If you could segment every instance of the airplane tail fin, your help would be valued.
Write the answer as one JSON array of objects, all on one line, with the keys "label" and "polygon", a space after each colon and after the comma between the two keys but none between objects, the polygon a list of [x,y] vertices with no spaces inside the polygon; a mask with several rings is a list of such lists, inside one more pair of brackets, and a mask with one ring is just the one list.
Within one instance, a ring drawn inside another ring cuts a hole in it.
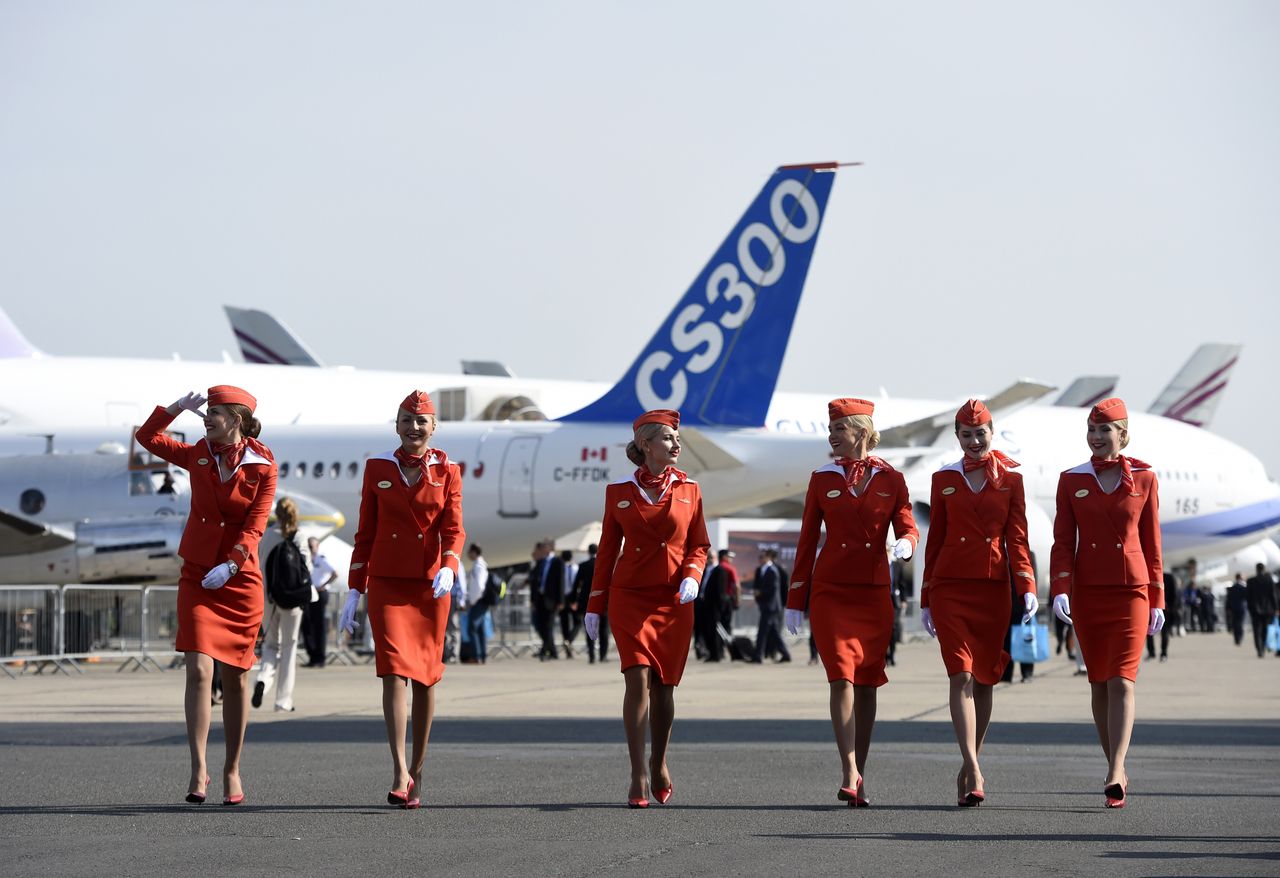
[{"label": "airplane tail fin", "polygon": [[1150,413],[1177,420],[1199,427],[1206,427],[1210,424],[1243,347],[1237,344],[1206,343],[1200,346],[1164,390],[1149,409]]},{"label": "airplane tail fin", "polygon": [[1091,407],[1103,399],[1113,396],[1118,382],[1118,375],[1101,375],[1099,376],[1079,376],[1052,404],[1058,407]]},{"label": "airplane tail fin", "polygon": [[0,307],[0,358],[34,358],[43,356],[42,352],[28,341],[17,326]]},{"label": "airplane tail fin", "polygon": [[298,336],[272,315],[260,310],[224,306],[242,356],[247,363],[318,367],[323,364]]},{"label": "airplane tail fin", "polygon": [[683,423],[693,426],[762,426],[769,407],[838,164],[833,162],[779,167],[617,385],[592,404],[559,419],[563,421],[631,422],[640,412],[657,408],[680,409]]}]

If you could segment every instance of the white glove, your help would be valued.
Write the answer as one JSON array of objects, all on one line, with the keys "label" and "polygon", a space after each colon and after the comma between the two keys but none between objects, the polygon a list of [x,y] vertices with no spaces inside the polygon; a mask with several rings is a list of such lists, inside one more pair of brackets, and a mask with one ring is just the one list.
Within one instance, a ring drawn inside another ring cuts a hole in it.
[{"label": "white glove", "polygon": [[931,637],[937,639],[936,629],[933,622],[930,608],[923,608],[921,611],[921,622],[924,629]]},{"label": "white glove", "polygon": [[222,587],[233,575],[229,562],[224,562],[210,570],[203,578],[201,584],[205,589],[214,590]]},{"label": "white glove", "polygon": [[1022,619],[1022,624],[1031,624],[1034,620],[1039,608],[1038,599],[1034,592],[1024,594],[1024,602],[1025,612]]},{"label": "white glove", "polygon": [[680,584],[678,594],[680,604],[686,604],[694,600],[698,597],[700,586],[699,581],[692,577],[685,577]]},{"label": "white glove", "polygon": [[205,397],[196,392],[190,392],[175,403],[180,409],[191,412],[199,417],[204,418],[206,414],[200,409],[207,401]]},{"label": "white glove", "polygon": [[897,560],[907,560],[911,558],[913,553],[913,547],[911,541],[905,538],[896,541],[893,547],[892,552],[893,558]]},{"label": "white glove", "polygon": [[804,615],[802,610],[796,610],[787,608],[784,613],[784,624],[787,631],[793,635],[797,635],[802,624]]},{"label": "white glove", "polygon": [[447,567],[441,567],[437,573],[433,581],[433,597],[438,599],[447,594],[452,590],[454,583],[454,573],[452,569]]},{"label": "white glove", "polygon": [[340,617],[339,628],[340,631],[345,631],[350,634],[354,634],[357,627],[355,616],[360,598],[360,593],[354,589],[349,589],[347,595]]},{"label": "white glove", "polygon": [[600,614],[589,612],[584,615],[584,626],[587,638],[593,641],[599,640]]},{"label": "white glove", "polygon": [[1069,597],[1065,594],[1060,594],[1054,598],[1052,606],[1054,614],[1066,624],[1073,624],[1070,614],[1071,613]]},{"label": "white glove", "polygon": [[1148,631],[1149,636],[1160,632],[1164,626],[1165,622],[1164,609],[1150,609],[1150,623]]}]

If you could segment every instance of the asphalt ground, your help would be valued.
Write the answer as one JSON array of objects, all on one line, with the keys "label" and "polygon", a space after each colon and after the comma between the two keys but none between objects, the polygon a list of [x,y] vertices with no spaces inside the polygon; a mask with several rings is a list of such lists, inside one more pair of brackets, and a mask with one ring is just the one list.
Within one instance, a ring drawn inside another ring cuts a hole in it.
[{"label": "asphalt ground", "polygon": [[628,773],[619,711],[623,684],[615,664],[589,666],[583,659],[541,663],[524,658],[449,669],[439,688],[422,811],[402,811],[383,804],[392,777],[372,667],[299,669],[296,713],[253,712],[242,772],[248,801],[235,809],[219,806],[221,734],[216,721],[210,744],[210,805],[181,805],[187,774],[180,673],[118,673],[108,664],[79,675],[0,680],[0,873],[17,876],[370,874],[479,875],[1083,875],[1280,875],[1280,660],[1259,658],[1221,634],[1175,638],[1168,664],[1144,664],[1138,683],[1138,719],[1129,761],[1130,805],[1119,812],[1102,808],[1103,762],[1089,715],[1087,686],[1061,655],[1038,667],[1034,683],[1000,686],[983,762],[988,803],[974,810],[954,807],[954,778],[960,762],[949,721],[942,663],[930,641],[905,644],[883,690],[867,779],[872,808],[850,810],[834,799],[839,778],[822,669],[806,666],[803,644],[790,665],[691,665],[677,696],[677,721],[669,761],[677,789],[671,804],[634,812],[623,807]]}]

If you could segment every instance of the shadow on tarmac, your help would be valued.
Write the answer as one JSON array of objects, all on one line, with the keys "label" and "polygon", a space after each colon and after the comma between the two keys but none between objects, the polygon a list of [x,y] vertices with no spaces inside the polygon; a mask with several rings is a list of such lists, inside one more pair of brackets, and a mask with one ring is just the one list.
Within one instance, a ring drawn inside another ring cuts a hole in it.
[{"label": "shadow on tarmac", "polygon": [[[593,745],[622,742],[621,719],[589,718],[436,718],[432,728],[431,745]],[[0,723],[0,745],[71,746],[185,745],[187,736],[179,723],[96,724]],[[737,744],[831,744],[829,720],[715,719],[677,719],[675,742],[682,746]],[[1190,747],[1280,747],[1280,723],[1263,721],[1221,723],[1138,721],[1134,734],[1134,745]],[[255,744],[338,743],[380,743],[386,739],[381,717],[322,717],[250,725],[249,736]],[[1020,746],[1097,745],[1093,723],[1031,723],[1001,722],[992,726],[987,744]],[[954,744],[954,733],[950,721],[879,721],[874,732],[877,744]],[[210,741],[222,741],[220,724],[211,728]]]}]

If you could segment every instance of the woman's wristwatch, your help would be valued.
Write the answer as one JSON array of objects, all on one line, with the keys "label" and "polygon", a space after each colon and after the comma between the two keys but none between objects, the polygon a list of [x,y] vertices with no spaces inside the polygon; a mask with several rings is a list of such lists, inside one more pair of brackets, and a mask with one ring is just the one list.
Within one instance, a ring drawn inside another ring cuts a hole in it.
[{"label": "woman's wristwatch", "polygon": [[239,568],[234,560],[229,560],[225,563],[227,563],[231,576],[235,576],[239,572]]}]

